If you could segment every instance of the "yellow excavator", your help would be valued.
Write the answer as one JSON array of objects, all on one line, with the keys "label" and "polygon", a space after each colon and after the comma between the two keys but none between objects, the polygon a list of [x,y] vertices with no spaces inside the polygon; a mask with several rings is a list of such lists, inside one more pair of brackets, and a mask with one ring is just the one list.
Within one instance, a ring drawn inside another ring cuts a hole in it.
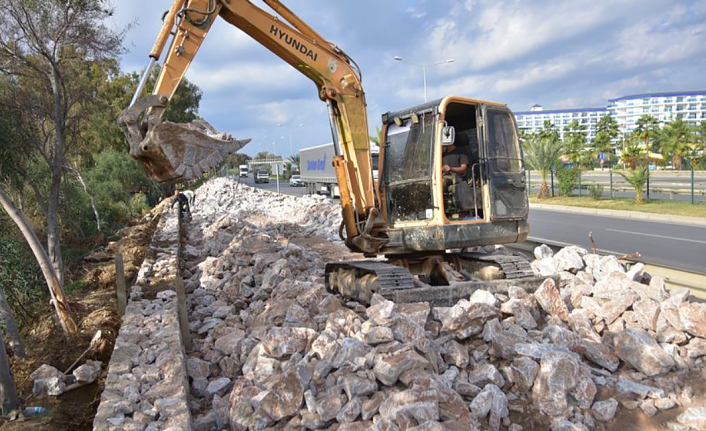
[{"label": "yellow excavator", "polygon": [[[228,140],[199,125],[181,125],[163,122],[161,116],[211,27],[219,17],[243,31],[313,81],[320,99],[326,104],[336,155],[333,160],[340,193],[343,219],[339,232],[349,250],[366,255],[364,260],[328,263],[326,269],[326,287],[367,304],[374,292],[398,302],[429,301],[438,305],[450,305],[479,288],[499,292],[513,285],[526,286],[539,284],[527,260],[519,255],[486,252],[486,246],[523,242],[529,233],[527,193],[523,160],[514,116],[506,105],[457,95],[382,115],[379,179],[374,182],[365,95],[359,66],[338,46],[326,40],[278,0],[262,0],[275,14],[266,11],[247,0],[175,0],[163,19],[163,24],[150,54],[150,61],[130,106],[119,119],[129,141],[132,155],[143,163],[156,179],[167,184],[197,177],[220,162],[223,155],[241,148],[247,141]],[[139,98],[153,64],[159,60],[171,34],[171,41],[152,95]],[[444,161],[447,149],[464,156],[465,170],[449,170]]]}]

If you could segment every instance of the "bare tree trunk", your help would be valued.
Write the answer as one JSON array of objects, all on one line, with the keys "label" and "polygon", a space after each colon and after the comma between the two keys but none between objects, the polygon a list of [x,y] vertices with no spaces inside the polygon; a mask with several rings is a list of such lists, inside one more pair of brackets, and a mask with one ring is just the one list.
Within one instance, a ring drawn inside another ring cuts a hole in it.
[{"label": "bare tree trunk", "polygon": [[11,411],[18,409],[19,405],[17,395],[16,386],[11,371],[4,343],[0,338],[0,400],[3,416]]},{"label": "bare tree trunk", "polygon": [[62,176],[64,164],[64,137],[65,127],[64,118],[62,114],[62,102],[60,77],[56,69],[52,67],[50,78],[53,96],[53,112],[52,119],[54,123],[55,131],[55,136],[53,150],[51,155],[52,161],[51,169],[52,173],[51,184],[49,196],[47,224],[47,251],[60,286],[64,286],[64,271],[60,245],[60,235],[59,202]]},{"label": "bare tree trunk", "polygon": [[0,319],[4,325],[5,333],[8,338],[10,347],[15,355],[16,356],[22,358],[26,357],[25,349],[20,335],[18,327],[6,298],[3,287],[0,285]]},{"label": "bare tree trunk", "polygon": [[52,300],[53,307],[54,306],[62,328],[67,336],[72,339],[76,338],[78,334],[78,328],[71,314],[70,308],[49,257],[42,246],[33,229],[29,224],[22,213],[18,210],[9,198],[2,187],[0,187],[0,202],[11,219],[16,223],[32,250],[45,278]]},{"label": "bare tree trunk", "polygon": [[81,175],[77,167],[75,168],[70,168],[77,178],[82,186],[85,192],[88,196],[90,200],[92,209],[93,210],[96,221],[97,230],[99,234],[102,234],[102,230],[101,221],[99,214],[97,210],[94,197],[90,194],[87,188],[86,184]]}]

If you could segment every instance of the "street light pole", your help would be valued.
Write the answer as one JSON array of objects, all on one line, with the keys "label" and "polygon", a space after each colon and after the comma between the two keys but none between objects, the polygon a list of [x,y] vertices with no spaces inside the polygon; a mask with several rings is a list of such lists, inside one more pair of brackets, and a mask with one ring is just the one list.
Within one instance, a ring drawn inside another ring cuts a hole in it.
[{"label": "street light pole", "polygon": [[428,100],[427,95],[427,83],[426,70],[427,68],[436,66],[447,63],[452,63],[456,60],[452,58],[446,60],[431,64],[418,64],[409,62],[398,56],[394,56],[394,60],[398,61],[417,67],[421,68],[423,73],[423,80],[424,100],[425,104]]}]

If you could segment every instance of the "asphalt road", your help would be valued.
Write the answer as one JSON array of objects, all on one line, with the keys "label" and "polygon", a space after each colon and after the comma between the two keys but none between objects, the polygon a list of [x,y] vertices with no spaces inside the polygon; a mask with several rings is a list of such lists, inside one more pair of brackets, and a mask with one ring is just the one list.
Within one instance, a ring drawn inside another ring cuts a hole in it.
[{"label": "asphalt road", "polygon": [[[568,213],[547,210],[531,209],[530,214],[530,240],[568,245],[575,244],[590,250],[592,246],[587,234],[592,231],[598,249],[603,252],[621,255],[639,252],[643,255],[639,260],[647,263],[706,274],[706,227],[699,227],[676,224]],[[302,196],[306,192],[304,187],[290,187],[287,181],[280,182],[280,192],[288,194]],[[252,177],[240,181],[267,190],[276,191],[276,182],[254,184]]]},{"label": "asphalt road", "polygon": [[621,255],[639,252],[643,255],[639,260],[648,263],[701,273],[706,273],[706,227],[689,226],[677,224],[568,213],[544,210],[532,209],[530,213],[530,240],[553,242],[561,244],[575,244],[590,250],[592,246],[587,234],[592,231],[598,250]]},{"label": "asphalt road", "polygon": [[[248,178],[240,178],[239,182],[247,184],[251,186],[276,192],[277,190],[277,184],[275,179],[271,179],[269,183],[263,183],[255,184],[252,176],[248,176]],[[280,180],[280,192],[286,194],[298,196],[302,196],[306,194],[306,187],[290,187],[288,181]]]}]

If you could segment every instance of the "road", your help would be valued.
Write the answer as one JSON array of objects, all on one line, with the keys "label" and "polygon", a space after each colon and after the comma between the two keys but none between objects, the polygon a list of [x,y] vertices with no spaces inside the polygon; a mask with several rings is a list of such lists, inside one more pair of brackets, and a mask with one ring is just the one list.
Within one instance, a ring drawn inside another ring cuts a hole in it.
[{"label": "road", "polygon": [[[298,196],[302,196],[306,194],[306,187],[290,187],[288,181],[280,180],[280,192],[286,194]],[[255,184],[251,175],[247,178],[240,178],[240,182],[247,184],[251,186],[276,192],[277,188],[276,180],[271,179],[269,183],[263,183]]]},{"label": "road", "polygon": [[[621,255],[633,253],[637,251],[643,255],[639,260],[647,263],[706,274],[706,227],[699,227],[676,224],[569,213],[547,210],[531,209],[529,219],[531,231],[530,240],[570,245],[575,244],[591,250],[591,243],[587,235],[592,232],[598,249],[604,252]],[[300,196],[305,195],[305,188],[301,187],[294,188],[289,186],[288,182],[282,182],[279,187],[282,193]],[[258,188],[276,191],[276,183],[254,184],[252,178],[240,180]]]},{"label": "road", "polygon": [[628,254],[638,251],[643,255],[640,261],[699,273],[706,273],[706,227],[689,226],[677,224],[568,213],[544,210],[532,209],[530,213],[530,239],[542,242],[553,242],[563,244],[575,244],[591,250],[591,243],[587,235],[592,231],[598,250],[616,254]]}]

